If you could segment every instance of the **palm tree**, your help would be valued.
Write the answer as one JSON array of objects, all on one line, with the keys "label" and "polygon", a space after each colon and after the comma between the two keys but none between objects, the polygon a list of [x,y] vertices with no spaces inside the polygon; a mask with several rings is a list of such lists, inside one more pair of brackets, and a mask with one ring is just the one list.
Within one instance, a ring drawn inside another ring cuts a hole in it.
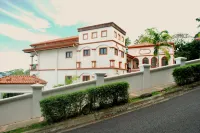
[{"label": "palm tree", "polygon": [[168,62],[171,56],[170,55],[168,49],[167,51],[167,47],[172,47],[170,43],[169,44],[169,40],[172,38],[169,34],[168,31],[165,30],[160,32],[155,28],[145,29],[145,34],[141,35],[137,41],[140,43],[142,43],[146,42],[154,44],[154,56],[157,56],[158,61],[157,62],[157,66],[159,66],[159,50],[162,50],[164,53],[167,59],[167,63]]},{"label": "palm tree", "polygon": [[128,52],[128,47],[131,43],[131,41],[128,36],[125,40],[126,52],[127,54]]}]

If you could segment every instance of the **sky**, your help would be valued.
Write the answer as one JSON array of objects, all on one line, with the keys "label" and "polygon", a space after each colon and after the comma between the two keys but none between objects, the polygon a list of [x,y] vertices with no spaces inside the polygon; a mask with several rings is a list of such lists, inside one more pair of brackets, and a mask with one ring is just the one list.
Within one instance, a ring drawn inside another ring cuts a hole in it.
[{"label": "sky", "polygon": [[110,22],[114,22],[127,32],[127,36],[131,39],[132,43],[143,33],[145,29],[153,27],[158,28],[158,30],[168,30],[170,34],[182,33],[186,33],[193,36],[198,32],[196,18],[200,17],[199,7],[200,3],[200,0],[122,0],[50,0],[0,0],[0,72],[19,68],[28,69],[30,64],[30,55],[22,52],[22,50],[26,48],[30,48],[30,44],[47,40],[71,36],[78,35],[77,28],[90,25]]}]

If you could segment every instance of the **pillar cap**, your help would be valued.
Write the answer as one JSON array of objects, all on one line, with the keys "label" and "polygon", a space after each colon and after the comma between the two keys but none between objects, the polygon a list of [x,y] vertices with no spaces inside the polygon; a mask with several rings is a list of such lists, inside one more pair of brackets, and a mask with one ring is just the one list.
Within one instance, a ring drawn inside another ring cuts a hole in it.
[{"label": "pillar cap", "polygon": [[32,85],[31,84],[31,88],[36,89],[41,89],[45,86],[44,85],[37,83]]},{"label": "pillar cap", "polygon": [[94,73],[98,76],[105,76],[106,73]]},{"label": "pillar cap", "polygon": [[139,65],[139,67],[150,68],[152,66],[149,64],[143,64]]},{"label": "pillar cap", "polygon": [[174,59],[177,60],[186,61],[188,59],[184,57],[178,57]]}]

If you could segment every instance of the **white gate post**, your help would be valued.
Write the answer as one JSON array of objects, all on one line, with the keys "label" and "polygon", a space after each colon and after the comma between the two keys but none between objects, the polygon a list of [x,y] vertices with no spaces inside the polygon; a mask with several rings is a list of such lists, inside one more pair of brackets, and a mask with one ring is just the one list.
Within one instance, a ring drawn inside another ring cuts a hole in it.
[{"label": "white gate post", "polygon": [[180,64],[180,66],[184,66],[187,59],[188,58],[182,57],[177,57],[179,58],[175,58],[176,64]]},{"label": "white gate post", "polygon": [[104,77],[106,73],[95,73],[96,75],[96,86],[99,86],[104,84]]},{"label": "white gate post", "polygon": [[32,105],[32,118],[36,117],[40,117],[41,116],[40,103],[39,103],[41,99],[42,101],[42,88],[45,86],[41,84],[34,84],[32,85],[31,86],[33,90]]},{"label": "white gate post", "polygon": [[148,64],[143,64],[138,67],[140,67],[140,71],[143,72],[142,87],[142,89],[147,89],[151,87],[151,82],[150,78],[151,80],[150,73],[150,65]]}]

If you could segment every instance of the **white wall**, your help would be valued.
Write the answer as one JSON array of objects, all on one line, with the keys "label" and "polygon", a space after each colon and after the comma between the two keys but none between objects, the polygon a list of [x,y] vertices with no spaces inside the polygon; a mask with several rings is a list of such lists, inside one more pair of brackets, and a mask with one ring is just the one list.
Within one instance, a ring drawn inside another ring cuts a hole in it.
[{"label": "white wall", "polygon": [[[25,94],[27,95],[13,97],[11,98],[0,100],[0,125],[4,125],[9,123],[30,119],[32,116],[33,107],[32,104],[32,94]],[[152,87],[160,85],[168,84],[173,82],[172,72],[174,68],[178,67],[179,65],[171,65],[160,68],[156,68],[150,71],[150,79],[147,81],[152,83],[149,85]],[[139,91],[143,89],[143,72],[138,72],[134,73],[130,73],[122,75],[105,78],[105,84],[109,83],[121,81],[125,81],[129,83],[130,84],[130,88],[129,92],[132,93]],[[57,88],[49,90],[46,90],[42,92],[43,98],[45,98],[54,95],[68,93],[86,89],[86,88],[91,87],[96,85],[96,81],[94,79],[93,81],[89,81],[81,83],[77,83],[75,84]],[[199,59],[187,62],[185,63],[188,64],[200,63],[200,59]]]},{"label": "white wall", "polygon": [[31,88],[30,84],[23,85],[17,84],[0,84],[0,93],[31,93],[32,92],[32,88]]},{"label": "white wall", "polygon": [[0,100],[0,125],[3,125],[16,122],[18,121],[27,120],[31,118],[32,116],[32,94],[23,94],[25,95],[21,95],[5,99]]}]

